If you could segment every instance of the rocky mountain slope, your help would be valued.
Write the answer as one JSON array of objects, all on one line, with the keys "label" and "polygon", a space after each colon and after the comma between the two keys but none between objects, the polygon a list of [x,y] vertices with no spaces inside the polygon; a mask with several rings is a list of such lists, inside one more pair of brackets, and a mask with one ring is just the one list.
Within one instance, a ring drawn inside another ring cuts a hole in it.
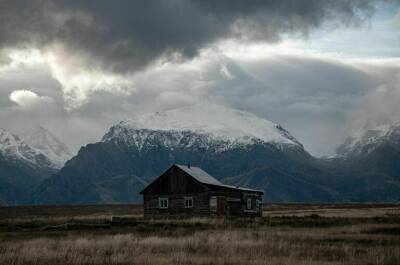
[{"label": "rocky mountain slope", "polygon": [[60,168],[64,165],[64,163],[68,160],[73,156],[66,145],[52,133],[48,130],[41,126],[37,126],[31,130],[22,134],[22,137],[26,143],[27,143],[32,147],[40,151],[53,163],[55,167]]},{"label": "rocky mountain slope", "polygon": [[[358,132],[346,141],[338,150],[338,156],[328,159],[318,159],[311,156],[293,136],[279,125],[245,112],[214,106],[200,108],[193,106],[186,108],[170,110],[165,112],[137,116],[112,126],[99,142],[86,145],[56,173],[45,179],[33,190],[26,202],[38,204],[64,204],[141,202],[141,197],[138,192],[173,163],[185,164],[189,162],[193,165],[200,166],[212,175],[228,184],[257,188],[265,191],[264,200],[268,202],[373,202],[400,201],[400,125],[396,124]],[[12,181],[2,178],[0,182],[0,203],[20,196]],[[31,178],[18,166],[14,175],[19,175],[20,181]],[[45,152],[34,148],[25,155],[32,160],[30,152],[37,152],[43,158]],[[0,155],[0,170],[10,165],[9,160],[5,166],[1,166],[2,160]],[[6,154],[18,153],[12,147]],[[12,141],[18,142],[14,136],[8,136]],[[44,164],[51,164],[50,160],[44,160]],[[22,151],[26,144],[20,143]]]},{"label": "rocky mountain slope", "polygon": [[45,178],[49,176],[57,170],[55,166],[49,158],[39,150],[27,144],[22,138],[3,129],[0,129],[0,203],[4,204],[21,203],[25,200],[27,195],[31,189]]},{"label": "rocky mountain slope", "polygon": [[327,166],[337,177],[343,184],[336,189],[343,194],[347,194],[352,201],[400,201],[400,123],[395,123],[390,125],[380,126],[357,133],[348,139],[343,145],[338,148],[338,157],[328,162]]},{"label": "rocky mountain slope", "polygon": [[[281,179],[296,179],[304,184],[298,188],[305,193],[311,187],[324,193],[324,200],[331,201],[337,199],[334,192],[325,187],[325,181],[320,182],[314,173],[309,176],[306,172],[318,169],[313,169],[314,158],[307,153],[299,142],[288,132],[278,125],[245,112],[212,106],[205,110],[193,107],[140,116],[111,127],[100,142],[83,147],[75,157],[68,161],[61,171],[42,183],[33,196],[35,203],[86,203],[136,201],[140,200],[137,193],[147,183],[160,174],[172,164],[190,162],[194,165],[200,166],[219,179],[225,178],[230,181],[237,176],[242,176],[256,168],[269,167],[276,171],[265,171],[258,181],[249,183],[253,187],[266,189],[269,199],[269,191],[278,188],[274,183]],[[104,199],[104,194],[110,194],[110,187],[118,187],[121,183],[121,175],[134,190],[123,196],[118,191]],[[270,199],[292,200],[298,197],[276,196]],[[287,180],[293,191],[297,182]],[[311,194],[304,200],[320,200]]]}]

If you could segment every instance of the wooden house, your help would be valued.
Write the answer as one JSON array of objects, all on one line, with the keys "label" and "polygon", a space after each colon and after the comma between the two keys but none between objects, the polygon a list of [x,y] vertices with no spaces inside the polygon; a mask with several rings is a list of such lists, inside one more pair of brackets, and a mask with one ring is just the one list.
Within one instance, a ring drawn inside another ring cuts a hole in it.
[{"label": "wooden house", "polygon": [[143,194],[144,204],[144,217],[149,218],[167,216],[204,216],[215,215],[232,216],[257,217],[262,215],[262,199],[263,191],[228,185],[222,183],[198,167],[185,166],[175,164],[157,178],[139,193]]}]

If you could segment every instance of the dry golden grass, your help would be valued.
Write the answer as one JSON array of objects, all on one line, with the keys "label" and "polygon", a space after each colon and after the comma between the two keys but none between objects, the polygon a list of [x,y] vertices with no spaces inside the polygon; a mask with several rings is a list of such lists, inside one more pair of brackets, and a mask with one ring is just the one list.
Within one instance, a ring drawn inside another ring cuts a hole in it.
[{"label": "dry golden grass", "polygon": [[[370,213],[376,211],[374,217],[360,217],[358,209],[354,218],[348,216],[339,218],[304,215],[300,217],[280,216],[259,218],[255,220],[245,219],[228,220],[220,219],[195,218],[183,220],[147,220],[135,219],[131,224],[118,225],[102,230],[41,231],[37,226],[19,219],[21,227],[15,227],[0,221],[0,264],[43,264],[54,265],[71,264],[75,265],[92,264],[271,264],[303,265],[346,264],[356,265],[360,264],[393,265],[400,265],[400,215],[393,215],[393,211],[382,213],[381,209],[367,208]],[[76,220],[93,222],[97,218],[86,216]],[[109,216],[100,216],[99,223]],[[62,221],[48,217],[54,222]],[[39,221],[46,223],[45,218]]]},{"label": "dry golden grass", "polygon": [[232,229],[212,231],[200,231],[187,236],[176,237],[140,236],[133,234],[68,236],[61,238],[40,238],[7,242],[0,247],[0,264],[7,264],[394,264],[399,264],[400,258],[399,239],[380,235],[366,236],[353,227],[344,227],[340,229],[316,229],[266,228],[257,230],[243,229]]}]

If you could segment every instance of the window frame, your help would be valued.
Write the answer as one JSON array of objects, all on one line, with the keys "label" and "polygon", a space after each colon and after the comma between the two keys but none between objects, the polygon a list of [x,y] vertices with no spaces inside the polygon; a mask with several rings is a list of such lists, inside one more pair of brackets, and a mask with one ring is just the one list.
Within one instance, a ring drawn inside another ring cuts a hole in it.
[{"label": "window frame", "polygon": [[159,197],[158,200],[159,198],[158,203],[158,208],[161,209],[168,209],[169,207],[169,199],[165,197]]},{"label": "window frame", "polygon": [[262,210],[262,201],[260,199],[256,199],[256,211],[258,211]]},{"label": "window frame", "polygon": [[253,205],[252,200],[252,198],[251,197],[247,197],[246,200],[246,210],[253,210],[252,205]]},{"label": "window frame", "polygon": [[[194,201],[193,196],[185,196],[184,199],[184,207],[187,208],[193,208],[194,206]],[[192,203],[189,203],[190,202]]]},{"label": "window frame", "polygon": [[[216,196],[210,196],[209,201],[209,206],[210,212],[217,212],[218,206],[218,200]],[[213,202],[215,201],[215,205],[211,205],[213,204],[210,202],[214,201]]]}]

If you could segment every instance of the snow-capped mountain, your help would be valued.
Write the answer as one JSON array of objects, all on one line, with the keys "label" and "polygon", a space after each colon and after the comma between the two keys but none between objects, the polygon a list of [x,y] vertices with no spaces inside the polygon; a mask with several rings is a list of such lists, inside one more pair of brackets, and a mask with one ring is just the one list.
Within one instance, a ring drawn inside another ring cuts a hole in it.
[{"label": "snow-capped mountain", "polygon": [[206,108],[198,105],[137,116],[129,120],[121,122],[112,127],[102,140],[103,142],[112,141],[118,141],[130,145],[134,145],[141,149],[149,141],[160,140],[165,147],[183,146],[188,147],[195,144],[200,147],[209,147],[213,144],[217,143],[221,151],[238,146],[242,146],[260,143],[269,143],[281,148],[292,146],[302,148],[302,145],[288,132],[279,125],[267,120],[260,118],[253,114],[220,106],[208,104]]},{"label": "snow-capped mountain", "polygon": [[[249,113],[212,105],[204,107],[194,106],[137,116],[112,126],[99,142],[86,145],[58,171],[42,181],[30,194],[28,202],[35,204],[125,203],[130,202],[140,202],[141,198],[138,192],[173,163],[185,164],[189,162],[202,168],[218,179],[232,185],[243,185],[264,190],[264,200],[272,202],[333,202],[344,201],[371,202],[398,201],[400,192],[400,162],[400,125],[378,128],[354,135],[338,150],[341,155],[329,160],[313,158],[294,137],[280,126]],[[1,179],[8,172],[12,172],[7,165],[2,167],[2,158],[0,154],[0,200],[20,203],[14,199],[19,194],[26,194],[26,190],[12,187],[11,192],[2,193],[1,188],[13,183],[8,179]],[[3,139],[10,139],[1,141],[2,149],[10,150],[19,145],[24,146],[21,139],[4,132]],[[21,177],[20,183],[25,183],[25,177]],[[31,147],[38,152],[44,154],[41,150]],[[26,169],[20,175],[25,176]]]},{"label": "snow-capped mountain", "polygon": [[344,157],[351,157],[364,156],[369,154],[384,144],[389,143],[393,145],[400,142],[400,122],[389,124],[384,124],[371,128],[365,129],[361,129],[349,136],[343,144],[337,148],[337,154]]},{"label": "snow-capped mountain", "polygon": [[27,197],[30,191],[36,187],[42,180],[48,177],[56,171],[57,169],[52,161],[41,151],[29,145],[20,137],[3,129],[0,129],[0,202],[4,204],[16,204],[29,202]]},{"label": "snow-capped mountain", "polygon": [[50,159],[54,165],[58,168],[62,167],[66,161],[72,157],[72,155],[67,146],[53,134],[48,130],[40,126],[28,132],[24,132],[22,136],[25,142],[36,149],[40,151]]},{"label": "snow-capped mountain", "polygon": [[391,202],[400,201],[400,123],[381,123],[381,125],[377,126],[370,126],[362,131],[362,129],[355,133],[341,146],[337,150],[338,156],[330,161],[329,170],[334,174],[338,181],[338,189],[352,200],[367,202],[371,201],[384,202]]},{"label": "snow-capped mountain", "polygon": [[[229,182],[234,185],[239,175],[244,179],[247,173],[256,168],[262,168],[263,180],[247,182],[252,186],[275,191],[266,193],[271,200],[296,200],[302,194],[308,194],[304,201],[313,200],[318,190],[324,200],[331,201],[334,196],[318,179],[319,171],[309,166],[314,160],[291,134],[278,125],[249,113],[212,105],[188,107],[134,117],[127,121],[121,122],[111,127],[100,142],[94,143],[81,148],[76,156],[69,160],[59,172],[43,182],[33,195],[33,200],[38,203],[88,203],[111,202],[136,202],[141,199],[137,194],[145,183],[151,181],[173,163],[190,163],[199,166],[219,179],[230,177]],[[129,193],[122,191],[127,182],[133,188]],[[280,192],[284,186],[291,187],[293,193]],[[287,183],[278,187],[270,183]],[[302,186],[295,187],[300,181]]]},{"label": "snow-capped mountain", "polygon": [[50,168],[54,167],[53,163],[49,160],[43,152],[31,146],[25,142],[22,138],[3,129],[0,129],[0,151],[1,155],[11,161],[24,163],[31,166],[40,167],[45,167]]}]

